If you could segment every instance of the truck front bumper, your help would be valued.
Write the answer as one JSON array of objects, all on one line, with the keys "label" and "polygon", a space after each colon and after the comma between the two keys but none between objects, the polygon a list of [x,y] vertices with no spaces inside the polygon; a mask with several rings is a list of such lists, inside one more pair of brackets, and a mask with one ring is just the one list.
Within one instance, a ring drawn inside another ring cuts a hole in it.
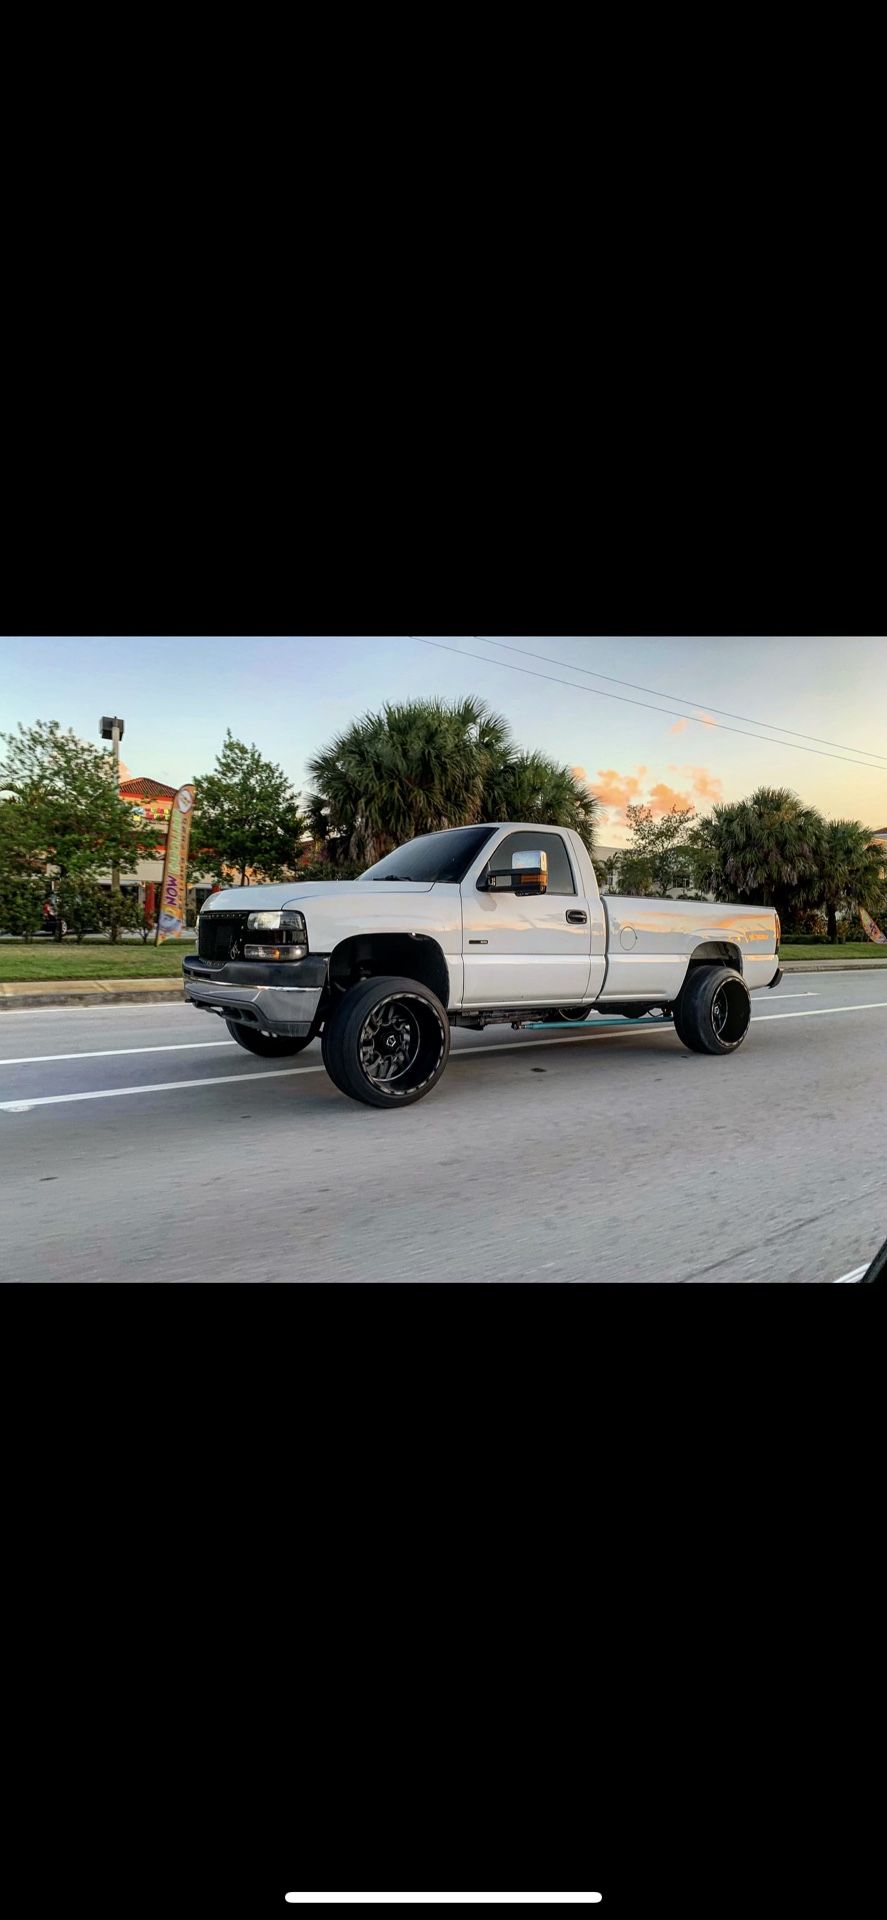
[{"label": "truck front bumper", "polygon": [[183,960],[185,998],[195,1007],[284,1038],[306,1038],[313,1030],[326,984],[328,956],[308,955],[302,962],[281,964],[231,962],[215,968],[193,956]]}]

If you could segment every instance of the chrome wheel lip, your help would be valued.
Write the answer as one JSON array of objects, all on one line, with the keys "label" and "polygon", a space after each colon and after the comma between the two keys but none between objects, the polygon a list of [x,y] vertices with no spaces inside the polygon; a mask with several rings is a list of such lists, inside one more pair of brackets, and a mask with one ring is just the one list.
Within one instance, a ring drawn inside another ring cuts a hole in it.
[{"label": "chrome wheel lip", "polygon": [[[414,1096],[432,1080],[439,1069],[446,1045],[446,1031],[435,1008],[420,994],[397,993],[378,1003],[367,1017],[358,1036],[357,1052],[362,1074],[375,1092],[393,1100]],[[408,1017],[415,1029],[416,1043],[409,1060],[396,1075],[381,1080],[368,1071],[364,1053],[367,1031],[373,1022],[377,1032],[380,1023],[379,1016],[387,1007],[394,1007],[413,1001],[429,1015],[433,1016],[439,1031],[440,1041],[436,1056],[429,1070],[419,1082],[408,1087],[395,1084],[416,1060],[423,1037],[419,1018],[408,1010]]]}]

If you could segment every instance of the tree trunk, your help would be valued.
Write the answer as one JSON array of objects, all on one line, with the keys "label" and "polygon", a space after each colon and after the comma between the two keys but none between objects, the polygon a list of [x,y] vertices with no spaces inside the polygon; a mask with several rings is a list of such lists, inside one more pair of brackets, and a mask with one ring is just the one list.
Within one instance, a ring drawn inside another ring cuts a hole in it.
[{"label": "tree trunk", "polygon": [[835,943],[837,939],[837,927],[836,910],[834,905],[830,904],[826,908],[827,916],[827,932],[829,941]]}]

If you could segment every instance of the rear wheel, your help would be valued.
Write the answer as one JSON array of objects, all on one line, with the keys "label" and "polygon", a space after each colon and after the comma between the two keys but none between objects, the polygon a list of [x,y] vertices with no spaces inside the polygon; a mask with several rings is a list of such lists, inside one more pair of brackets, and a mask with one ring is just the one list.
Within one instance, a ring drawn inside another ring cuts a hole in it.
[{"label": "rear wheel", "polygon": [[288,1038],[284,1036],[274,1036],[248,1025],[228,1020],[225,1024],[230,1035],[241,1047],[260,1057],[269,1058],[282,1057],[299,1053],[309,1044],[309,1038]]},{"label": "rear wheel", "polygon": [[445,1068],[450,1048],[450,1028],[446,1010],[433,992],[420,983],[400,976],[368,979],[351,988],[324,1031],[322,1046],[324,1061],[333,1083],[346,1095],[368,1105],[380,1108],[411,1105],[431,1091]]},{"label": "rear wheel", "polygon": [[736,1050],[746,1038],[750,1022],[750,994],[742,976],[730,968],[715,966],[707,967],[699,966],[691,969],[674,1009],[674,1025],[679,1038],[688,1049],[702,1053],[723,1054]]}]

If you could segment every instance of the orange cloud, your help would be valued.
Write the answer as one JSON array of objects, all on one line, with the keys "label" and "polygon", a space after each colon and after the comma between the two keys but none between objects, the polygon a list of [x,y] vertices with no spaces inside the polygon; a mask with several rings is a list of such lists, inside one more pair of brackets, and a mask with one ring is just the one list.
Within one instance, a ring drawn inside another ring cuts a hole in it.
[{"label": "orange cloud", "polygon": [[648,802],[655,817],[667,814],[674,808],[686,809],[693,806],[693,799],[686,793],[680,792],[661,781],[651,788]]},{"label": "orange cloud", "polygon": [[633,773],[622,773],[612,768],[599,770],[597,779],[589,781],[585,768],[573,768],[574,775],[586,781],[605,813],[608,809],[614,818],[624,815],[627,805],[640,802],[650,806],[654,817],[661,817],[675,808],[685,809],[720,799],[722,794],[722,781],[705,766],[669,764],[668,771],[682,774],[685,785],[680,789],[664,781],[658,781],[647,790],[645,780],[648,770],[647,765],[638,765]]},{"label": "orange cloud", "polygon": [[722,782],[720,778],[710,773],[707,768],[695,766],[684,770],[691,776],[691,782],[694,793],[701,799],[720,800],[722,793]]},{"label": "orange cloud", "polygon": [[683,733],[686,729],[689,721],[683,717],[679,717],[674,724],[669,730],[670,734],[677,735]]},{"label": "orange cloud", "polygon": [[621,774],[613,769],[599,770],[597,779],[589,784],[602,806],[623,810],[631,802],[638,799],[641,789],[641,778],[646,771],[646,767],[640,767],[636,774]]},{"label": "orange cloud", "polygon": [[714,717],[703,710],[700,709],[696,717],[709,727],[714,727],[718,724]]}]

